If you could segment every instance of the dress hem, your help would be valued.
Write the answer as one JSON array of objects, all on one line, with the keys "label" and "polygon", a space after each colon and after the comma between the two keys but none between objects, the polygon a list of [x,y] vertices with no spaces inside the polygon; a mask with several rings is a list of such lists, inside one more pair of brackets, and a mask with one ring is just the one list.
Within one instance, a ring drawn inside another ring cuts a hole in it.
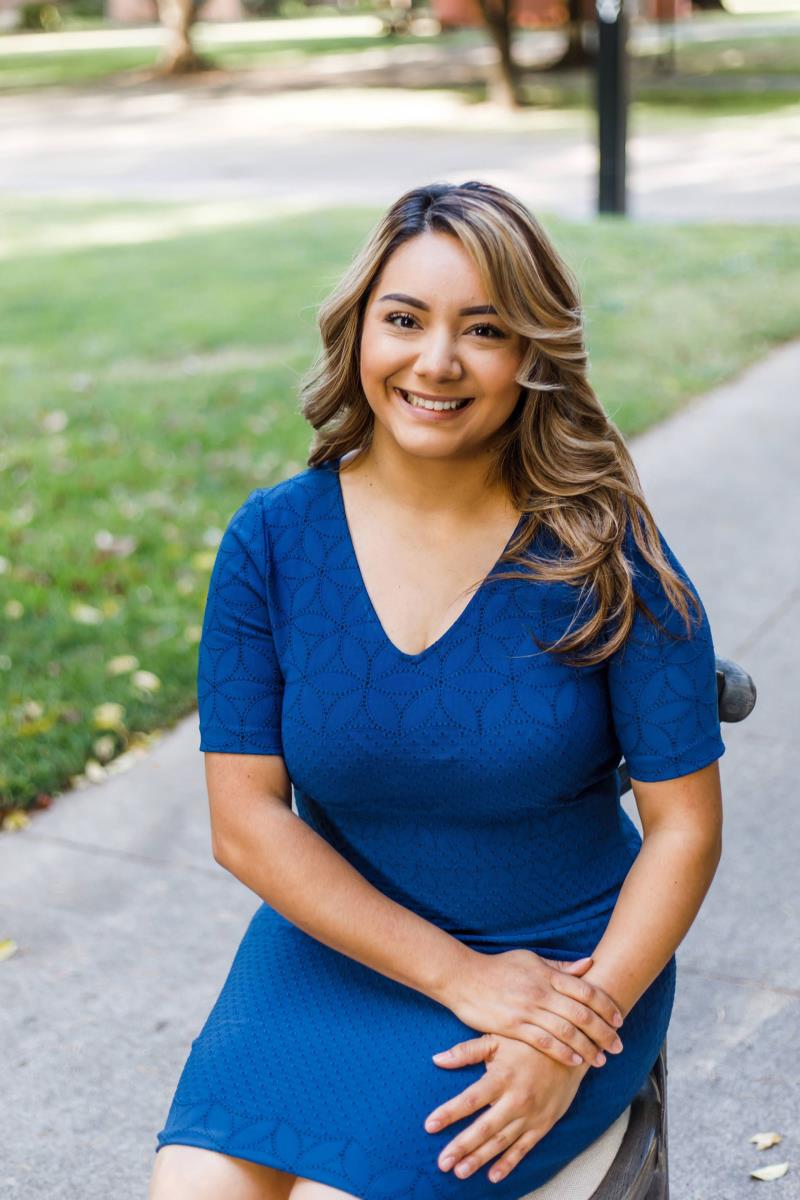
[{"label": "dress hem", "polygon": [[340,1176],[336,1176],[331,1172],[326,1172],[321,1168],[313,1168],[315,1173],[304,1174],[299,1171],[294,1171],[271,1159],[256,1156],[256,1152],[236,1154],[228,1151],[223,1151],[207,1143],[209,1139],[192,1138],[191,1135],[181,1135],[180,1137],[166,1138],[156,1145],[154,1153],[156,1154],[166,1145],[184,1145],[208,1150],[231,1157],[237,1158],[279,1170],[296,1178],[303,1178],[333,1187],[345,1192],[356,1200],[369,1200],[366,1194],[349,1190],[350,1186]]}]

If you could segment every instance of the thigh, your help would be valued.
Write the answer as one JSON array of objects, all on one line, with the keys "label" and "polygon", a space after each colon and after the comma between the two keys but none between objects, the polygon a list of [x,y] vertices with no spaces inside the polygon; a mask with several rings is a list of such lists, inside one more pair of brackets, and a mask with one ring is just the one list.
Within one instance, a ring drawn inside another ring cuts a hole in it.
[{"label": "thigh", "polygon": [[290,1193],[290,1200],[358,1200],[352,1194],[314,1180],[310,1180],[298,1175]]},{"label": "thigh", "polygon": [[166,1144],[158,1150],[151,1179],[148,1200],[287,1200],[297,1176],[258,1163],[203,1148],[178,1144]]}]

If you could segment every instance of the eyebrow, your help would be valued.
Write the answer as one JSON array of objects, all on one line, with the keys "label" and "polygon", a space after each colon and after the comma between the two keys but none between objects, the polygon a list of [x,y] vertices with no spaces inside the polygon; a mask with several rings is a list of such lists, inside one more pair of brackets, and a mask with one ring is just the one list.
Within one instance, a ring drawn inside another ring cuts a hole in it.
[{"label": "eyebrow", "polygon": [[[409,306],[418,308],[426,311],[430,311],[430,306],[421,300],[402,293],[391,293],[380,296],[379,301],[394,301],[408,304]],[[459,310],[459,315],[472,315],[476,314],[497,315],[497,311],[492,305],[481,305],[477,306],[466,307]]]}]

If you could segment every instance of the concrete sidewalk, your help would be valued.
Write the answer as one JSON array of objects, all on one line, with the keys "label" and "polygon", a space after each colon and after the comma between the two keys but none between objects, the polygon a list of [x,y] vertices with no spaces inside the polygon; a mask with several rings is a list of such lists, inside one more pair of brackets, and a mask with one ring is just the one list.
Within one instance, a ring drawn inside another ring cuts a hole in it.
[{"label": "concrete sidewalk", "polygon": [[[789,1173],[779,1182],[781,1200],[800,1198],[800,907],[797,896],[800,749],[796,735],[800,569],[796,547],[800,516],[798,479],[800,343],[796,341],[630,444],[647,497],[660,528],[704,598],[718,654],[737,660],[753,675],[760,693],[756,709],[744,725],[722,727],[727,750],[721,761],[726,814],[723,859],[701,913],[678,951],[678,994],[669,1036],[670,1168],[673,1200],[737,1200],[752,1196],[751,1168],[789,1160]],[[139,1200],[145,1196],[156,1139],[185,1057],[225,978],[239,940],[260,899],[213,862],[195,715],[178,724],[133,771],[60,798],[21,832],[0,837],[0,937],[15,937],[20,952],[0,966],[4,1028],[0,1072],[5,1083],[0,1194],[14,1200]],[[765,1129],[783,1133],[783,1144],[759,1154],[747,1139]],[[636,820],[635,802],[629,794],[625,806]]]}]

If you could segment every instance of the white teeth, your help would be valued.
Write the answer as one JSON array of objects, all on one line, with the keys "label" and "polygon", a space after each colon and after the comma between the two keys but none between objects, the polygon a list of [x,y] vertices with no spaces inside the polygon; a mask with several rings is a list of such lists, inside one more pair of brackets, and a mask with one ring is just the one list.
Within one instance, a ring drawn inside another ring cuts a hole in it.
[{"label": "white teeth", "polygon": [[424,408],[433,411],[437,411],[450,410],[464,406],[467,400],[461,400],[445,402],[437,401],[432,401],[424,399],[411,392],[404,392],[406,399],[412,406]]}]

